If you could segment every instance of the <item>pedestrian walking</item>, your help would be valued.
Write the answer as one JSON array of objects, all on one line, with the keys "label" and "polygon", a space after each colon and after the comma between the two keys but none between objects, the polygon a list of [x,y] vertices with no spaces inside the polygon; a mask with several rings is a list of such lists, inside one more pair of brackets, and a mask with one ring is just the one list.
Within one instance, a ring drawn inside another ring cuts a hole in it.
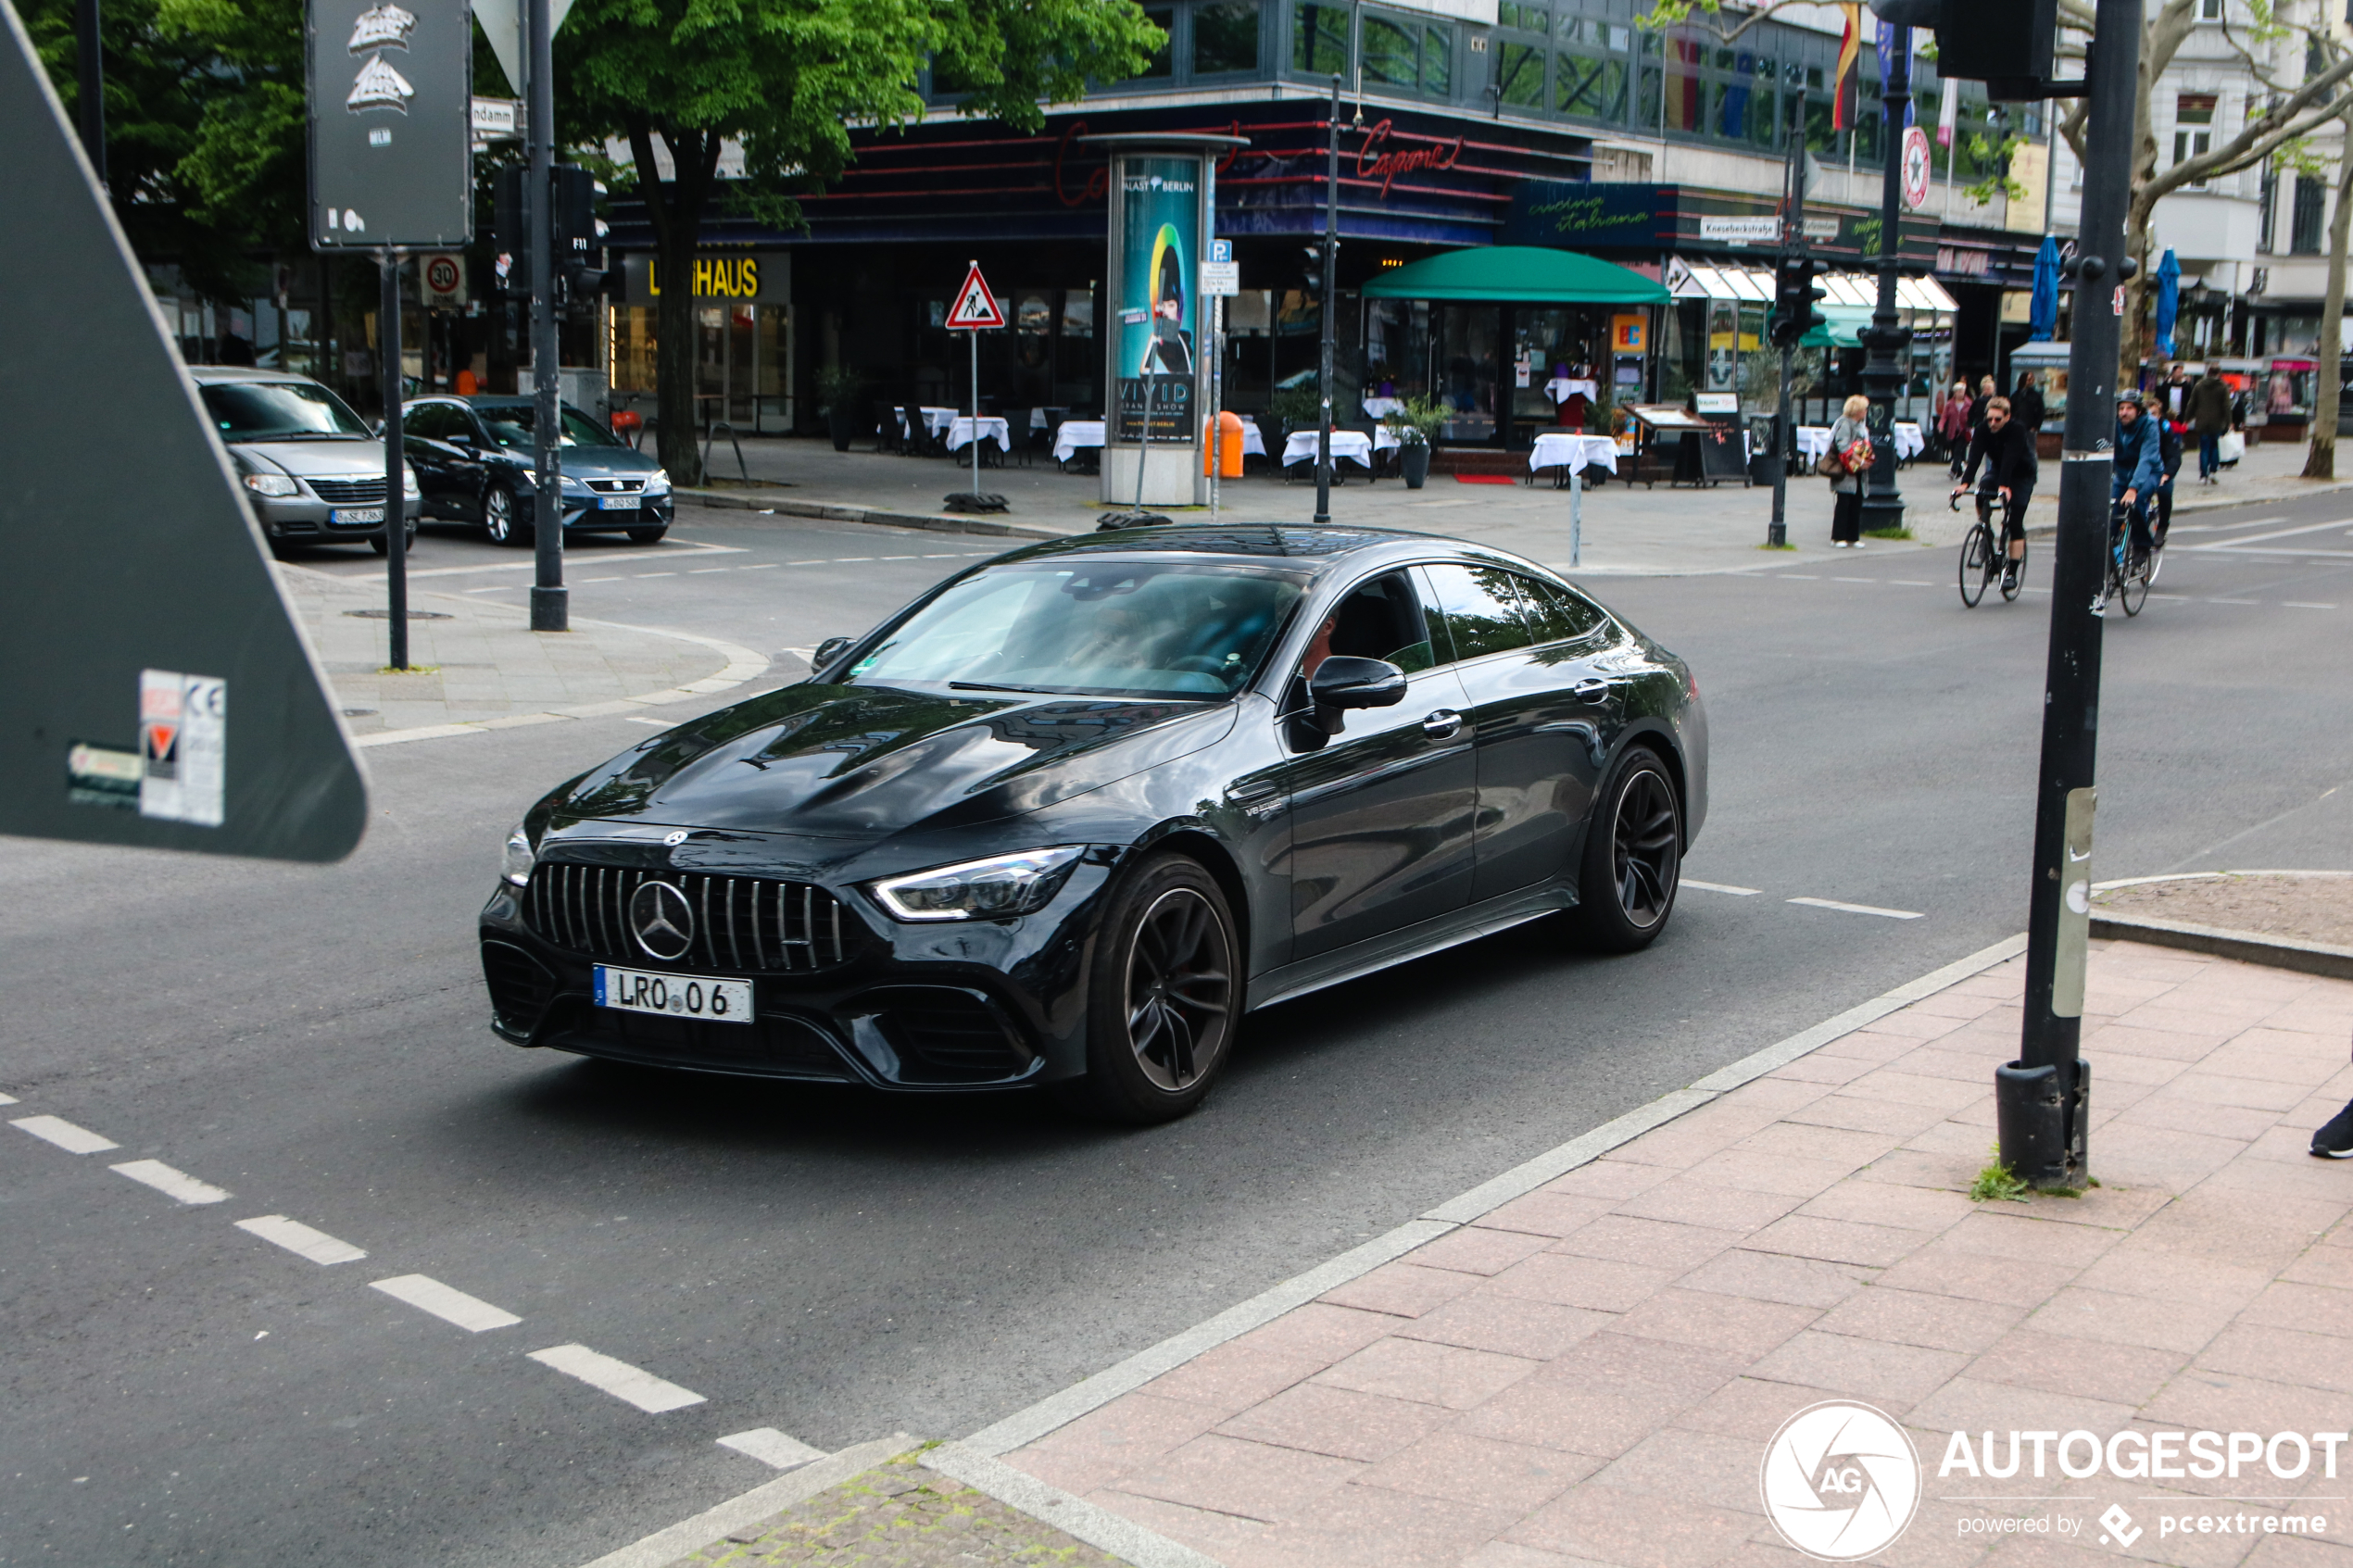
[{"label": "pedestrian walking", "polygon": [[2040,431],[2047,415],[2047,404],[2039,385],[2038,372],[2028,369],[2020,374],[2016,390],[2010,397],[2011,423],[2024,432],[2030,440]]},{"label": "pedestrian walking", "polygon": [[1864,481],[1875,455],[1866,422],[1869,406],[1868,399],[1857,394],[1845,399],[1840,419],[1832,424],[1821,470],[1830,476],[1834,500],[1832,525],[1832,547],[1864,547],[1860,527]]},{"label": "pedestrian walking", "polygon": [[2218,483],[2221,437],[2231,428],[2233,412],[2231,392],[2210,365],[2193,387],[2188,399],[2188,420],[2198,440],[2198,481],[2209,484]]},{"label": "pedestrian walking", "polygon": [[1959,476],[1970,443],[1972,402],[1968,394],[1966,381],[1956,380],[1939,415],[1938,432],[1955,476]]}]

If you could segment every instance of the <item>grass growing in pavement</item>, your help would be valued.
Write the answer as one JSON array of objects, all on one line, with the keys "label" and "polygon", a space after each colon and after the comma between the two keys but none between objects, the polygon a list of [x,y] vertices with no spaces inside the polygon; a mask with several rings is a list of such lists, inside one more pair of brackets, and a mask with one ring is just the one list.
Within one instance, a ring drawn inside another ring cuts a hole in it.
[{"label": "grass growing in pavement", "polygon": [[1774,550],[1793,552],[1797,550],[1798,546],[1785,543],[1779,546],[1768,543],[1758,545],[1755,547],[1761,550]]},{"label": "grass growing in pavement", "polygon": [[2025,1182],[2001,1162],[1997,1145],[1991,1147],[1994,1158],[1981,1170],[1969,1191],[1969,1198],[1977,1202],[2002,1200],[2025,1202],[2029,1189]]},{"label": "grass growing in pavement", "polygon": [[1893,528],[1869,530],[1865,535],[1869,538],[1881,540],[1907,541],[1916,537],[1908,527],[1900,526]]}]

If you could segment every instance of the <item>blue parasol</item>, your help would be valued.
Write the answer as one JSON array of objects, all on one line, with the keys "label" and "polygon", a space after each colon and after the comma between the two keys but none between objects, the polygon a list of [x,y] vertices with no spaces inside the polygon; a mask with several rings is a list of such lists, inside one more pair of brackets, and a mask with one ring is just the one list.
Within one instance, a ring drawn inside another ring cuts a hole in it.
[{"label": "blue parasol", "polygon": [[2045,342],[2054,340],[2057,322],[2057,300],[2060,268],[2059,251],[2056,239],[2046,235],[2041,245],[2033,270],[2030,310],[2029,342]]},{"label": "blue parasol", "polygon": [[2174,354],[2174,330],[2178,313],[2180,290],[2180,268],[2174,253],[2170,247],[2164,254],[2157,270],[2158,293],[2156,310],[2156,347],[2158,354],[2169,357]]}]

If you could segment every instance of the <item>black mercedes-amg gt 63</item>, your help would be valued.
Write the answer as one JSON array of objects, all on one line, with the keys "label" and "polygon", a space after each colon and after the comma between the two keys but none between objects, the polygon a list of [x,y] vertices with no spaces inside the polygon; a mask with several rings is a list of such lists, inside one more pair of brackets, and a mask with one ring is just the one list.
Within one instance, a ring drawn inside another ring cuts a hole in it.
[{"label": "black mercedes-amg gt 63", "polygon": [[1682,856],[1705,814],[1706,728],[1695,683],[1685,663],[1542,568],[1505,553],[1437,537],[1357,528],[1154,526],[1019,548],[950,577],[864,636],[821,646],[810,677],[677,726],[553,790],[516,827],[479,933],[496,1032],[510,1042],[646,1064],[925,1092],[1046,1085],[1097,1114],[1144,1123],[1198,1106],[1230,1056],[1241,1014],[1555,912],[1587,947],[1621,953],[1648,945],[1670,919]]}]

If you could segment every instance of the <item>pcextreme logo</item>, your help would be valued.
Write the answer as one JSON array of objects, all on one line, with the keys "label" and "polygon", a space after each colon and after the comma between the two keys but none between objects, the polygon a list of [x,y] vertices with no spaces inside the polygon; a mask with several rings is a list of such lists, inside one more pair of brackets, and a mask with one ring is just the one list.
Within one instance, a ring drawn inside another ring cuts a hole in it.
[{"label": "pcextreme logo", "polygon": [[1911,1522],[1920,1498],[1923,1467],[1910,1438],[1892,1419],[1871,1406],[1827,1400],[1804,1409],[1785,1422],[1768,1446],[1760,1472],[1760,1491],[1768,1516],[1788,1544],[1808,1556],[1827,1562],[1849,1562],[1872,1555],[1898,1539]]}]

